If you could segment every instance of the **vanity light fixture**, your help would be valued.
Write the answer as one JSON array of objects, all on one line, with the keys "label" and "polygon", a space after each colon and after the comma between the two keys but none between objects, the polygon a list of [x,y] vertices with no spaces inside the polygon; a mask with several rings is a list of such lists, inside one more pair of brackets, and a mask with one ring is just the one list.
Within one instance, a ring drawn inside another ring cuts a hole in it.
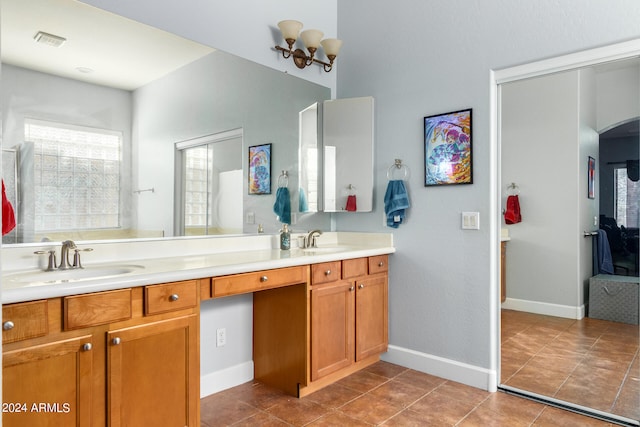
[{"label": "vanity light fixture", "polygon": [[[281,51],[284,58],[292,58],[296,66],[301,69],[314,63],[322,65],[325,72],[331,72],[334,61],[337,56],[342,45],[342,41],[334,38],[322,39],[324,35],[321,31],[312,29],[300,32],[303,26],[301,22],[293,20],[285,20],[278,23],[281,33],[288,45],[288,49],[276,45],[275,49]],[[315,58],[315,54],[320,45],[321,45],[329,62],[326,62]],[[308,55],[301,49],[294,49],[294,45],[299,35],[304,45],[310,54]]]}]

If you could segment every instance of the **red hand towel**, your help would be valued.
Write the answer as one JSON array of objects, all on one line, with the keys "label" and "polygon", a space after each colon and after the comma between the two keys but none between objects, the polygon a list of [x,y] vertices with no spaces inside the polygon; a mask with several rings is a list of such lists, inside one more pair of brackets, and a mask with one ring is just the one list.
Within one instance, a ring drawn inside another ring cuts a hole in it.
[{"label": "red hand towel", "polygon": [[5,235],[15,228],[16,224],[14,212],[13,208],[6,196],[5,185],[2,179],[2,235]]},{"label": "red hand towel", "polygon": [[349,195],[347,199],[346,206],[346,211],[355,211],[357,210],[356,203],[356,196],[354,195]]},{"label": "red hand towel", "polygon": [[506,204],[506,210],[504,215],[506,224],[515,224],[521,222],[521,216],[520,209],[519,200],[517,195],[508,196]]}]

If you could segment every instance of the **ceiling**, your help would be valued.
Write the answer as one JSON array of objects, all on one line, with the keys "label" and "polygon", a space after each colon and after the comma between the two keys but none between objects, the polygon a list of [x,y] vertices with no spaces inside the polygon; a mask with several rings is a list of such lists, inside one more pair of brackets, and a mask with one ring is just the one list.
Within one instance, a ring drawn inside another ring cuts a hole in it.
[{"label": "ceiling", "polygon": [[[214,49],[74,0],[0,0],[0,21],[1,62],[65,77],[126,90],[134,90],[214,51]],[[54,47],[35,42],[34,37],[40,31],[66,38],[61,47]]]}]

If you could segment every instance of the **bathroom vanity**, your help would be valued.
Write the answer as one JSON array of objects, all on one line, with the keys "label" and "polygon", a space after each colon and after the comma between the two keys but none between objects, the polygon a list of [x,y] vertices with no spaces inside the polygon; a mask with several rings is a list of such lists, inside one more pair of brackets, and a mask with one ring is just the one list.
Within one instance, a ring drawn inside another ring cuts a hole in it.
[{"label": "bathroom vanity", "polygon": [[[345,242],[312,250],[295,249],[285,252],[268,248],[241,251],[243,237],[216,239],[220,246],[206,255],[187,255],[180,257],[138,259],[130,264],[141,268],[110,278],[87,278],[42,285],[13,285],[24,272],[3,272],[3,282],[14,289],[3,289],[3,421],[5,426],[42,425],[45,419],[56,425],[100,426],[105,425],[180,425],[199,426],[200,372],[200,301],[253,293],[253,347],[254,379],[302,397],[376,361],[387,348],[388,254],[394,252],[390,236],[366,241],[365,234],[347,233]],[[264,244],[268,236],[246,242]]]}]

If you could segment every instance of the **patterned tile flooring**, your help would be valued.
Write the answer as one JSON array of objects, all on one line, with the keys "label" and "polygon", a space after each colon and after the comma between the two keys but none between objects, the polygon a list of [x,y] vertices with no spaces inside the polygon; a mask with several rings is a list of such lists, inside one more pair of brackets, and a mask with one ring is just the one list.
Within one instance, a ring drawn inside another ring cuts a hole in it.
[{"label": "patterned tile flooring", "polygon": [[640,419],[640,381],[639,326],[588,318],[576,320],[508,310],[502,310],[502,349],[501,372],[503,384],[637,420]]},{"label": "patterned tile flooring", "polygon": [[302,399],[294,398],[260,383],[250,382],[201,399],[201,427],[234,426],[390,426],[568,426],[607,426],[611,424],[500,392],[492,393],[385,362],[379,362]]}]

